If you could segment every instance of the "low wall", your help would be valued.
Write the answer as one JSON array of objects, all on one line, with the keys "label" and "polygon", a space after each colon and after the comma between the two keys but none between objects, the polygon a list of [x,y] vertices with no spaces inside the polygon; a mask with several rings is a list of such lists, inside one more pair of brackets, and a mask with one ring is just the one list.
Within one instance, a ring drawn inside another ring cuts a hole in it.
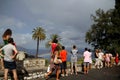
[{"label": "low wall", "polygon": [[[37,73],[38,75],[41,74],[41,71],[42,73],[45,68],[45,59],[41,58],[27,58],[21,61],[16,61],[17,66],[17,70],[18,76],[20,80],[24,80],[25,75],[26,76],[29,76],[31,73],[31,76],[34,72],[34,74]],[[1,64],[0,66],[0,77],[3,77],[3,70],[1,70]],[[9,75],[10,77],[11,72],[8,73],[10,73]]]},{"label": "low wall", "polygon": [[25,59],[23,63],[24,68],[27,70],[34,70],[43,69],[45,66],[45,59],[41,58],[28,58],[30,59]]}]

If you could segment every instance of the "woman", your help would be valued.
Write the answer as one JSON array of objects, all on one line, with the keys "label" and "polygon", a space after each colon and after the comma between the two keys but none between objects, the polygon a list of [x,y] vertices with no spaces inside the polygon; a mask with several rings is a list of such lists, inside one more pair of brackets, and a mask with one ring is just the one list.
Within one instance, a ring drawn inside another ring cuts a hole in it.
[{"label": "woman", "polygon": [[[12,35],[12,30],[11,29],[7,29],[3,34],[2,37],[4,44],[4,45],[8,44],[8,40]],[[3,57],[0,55],[1,60],[2,70],[4,69]],[[4,51],[2,49],[2,53],[4,56]]]},{"label": "woman", "polygon": [[[3,49],[4,50],[4,54],[5,55],[1,54],[4,58],[4,69],[5,67],[4,72],[4,80],[8,80],[8,72],[10,69],[13,73],[14,80],[18,80],[17,77],[16,63],[14,59],[17,53],[18,52],[16,48],[12,43],[13,43],[13,39],[11,38],[8,39],[8,44],[7,44],[3,47],[0,49],[0,53]],[[13,55],[13,53],[14,53],[14,54]]]},{"label": "woman", "polygon": [[56,70],[56,80],[59,80],[60,68],[60,64],[58,63],[59,64],[54,63],[54,61],[55,57],[59,58],[59,54],[60,48],[57,43],[59,41],[55,39],[54,39],[52,43],[50,42],[52,50],[51,52],[51,56],[50,67],[50,71],[46,74],[45,75],[46,80],[50,74],[52,74],[53,71]]},{"label": "woman", "polygon": [[73,47],[71,51],[71,74],[73,74],[73,68],[75,65],[75,72],[77,76],[77,57],[78,51],[75,44],[74,46],[73,44]]}]

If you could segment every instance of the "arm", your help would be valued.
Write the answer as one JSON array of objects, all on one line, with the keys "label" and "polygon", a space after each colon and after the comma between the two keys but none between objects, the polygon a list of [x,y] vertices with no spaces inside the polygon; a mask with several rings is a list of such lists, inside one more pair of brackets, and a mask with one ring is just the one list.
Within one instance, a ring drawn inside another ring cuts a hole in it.
[{"label": "arm", "polygon": [[12,55],[11,58],[15,58],[15,56],[16,56],[18,52],[15,46],[14,45],[13,51],[16,53]]},{"label": "arm", "polygon": [[4,57],[4,55],[2,53],[2,47],[0,50],[0,56]]},{"label": "arm", "polygon": [[51,45],[52,43],[50,40],[49,44]]}]

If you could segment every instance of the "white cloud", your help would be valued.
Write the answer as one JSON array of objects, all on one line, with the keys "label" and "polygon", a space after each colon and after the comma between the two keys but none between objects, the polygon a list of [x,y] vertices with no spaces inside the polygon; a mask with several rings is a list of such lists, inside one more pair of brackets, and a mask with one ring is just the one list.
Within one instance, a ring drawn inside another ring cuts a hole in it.
[{"label": "white cloud", "polygon": [[25,25],[26,27],[26,24],[12,17],[8,17],[3,15],[0,15],[0,27],[4,27],[5,29],[5,27],[18,28],[20,29],[24,27]]}]

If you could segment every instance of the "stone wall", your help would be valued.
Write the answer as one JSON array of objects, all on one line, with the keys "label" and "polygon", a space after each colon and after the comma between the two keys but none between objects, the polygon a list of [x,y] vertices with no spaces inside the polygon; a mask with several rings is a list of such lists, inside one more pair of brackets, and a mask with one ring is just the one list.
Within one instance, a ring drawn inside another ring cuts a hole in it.
[{"label": "stone wall", "polygon": [[32,70],[43,69],[45,66],[45,59],[41,58],[27,58],[29,59],[25,59],[23,63],[24,68],[27,70]]}]

